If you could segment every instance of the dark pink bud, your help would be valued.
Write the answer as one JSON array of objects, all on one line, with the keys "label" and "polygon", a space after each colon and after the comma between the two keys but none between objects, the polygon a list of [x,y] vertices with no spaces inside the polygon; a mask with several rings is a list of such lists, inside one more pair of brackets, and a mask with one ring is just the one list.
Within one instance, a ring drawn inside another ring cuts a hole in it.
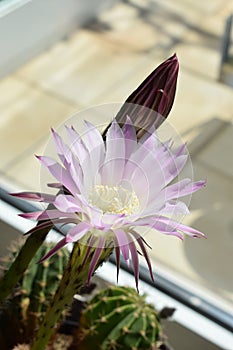
[{"label": "dark pink bud", "polygon": [[140,85],[127,99],[115,118],[119,124],[123,124],[128,114],[137,129],[138,129],[137,134],[139,139],[143,135],[146,130],[150,129],[151,126],[158,128],[167,117],[172,107],[175,96],[179,65],[177,56],[175,54],[158,66]]}]

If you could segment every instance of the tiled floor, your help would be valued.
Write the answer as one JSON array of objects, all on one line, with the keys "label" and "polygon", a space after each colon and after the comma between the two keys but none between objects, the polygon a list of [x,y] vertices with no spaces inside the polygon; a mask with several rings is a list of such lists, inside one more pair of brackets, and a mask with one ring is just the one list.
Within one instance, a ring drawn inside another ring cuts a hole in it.
[{"label": "tiled floor", "polygon": [[[65,41],[60,42],[0,82],[0,106],[1,110],[0,129],[1,134],[0,145],[1,150],[0,175],[3,184],[10,184],[20,189],[29,189],[40,190],[39,166],[33,155],[42,153],[47,141],[50,126],[56,126],[64,122],[75,112],[99,103],[122,102],[155,66],[175,51],[180,59],[180,74],[176,100],[168,121],[187,142],[192,156],[195,179],[207,178],[207,187],[193,197],[191,205],[192,215],[185,220],[206,233],[208,240],[195,242],[186,238],[183,244],[172,238],[165,237],[155,234],[148,236],[153,247],[152,254],[154,262],[166,267],[175,273],[180,271],[185,278],[189,278],[203,286],[209,294],[222,297],[227,301],[233,300],[232,270],[233,232],[232,206],[233,200],[232,182],[233,178],[232,152],[233,90],[218,82],[220,55],[219,51],[225,18],[230,12],[231,1],[213,0],[204,1],[184,0],[146,0],[128,0],[116,3],[114,7],[101,15],[98,20],[87,28],[80,29]],[[107,117],[100,122],[107,121]]]}]

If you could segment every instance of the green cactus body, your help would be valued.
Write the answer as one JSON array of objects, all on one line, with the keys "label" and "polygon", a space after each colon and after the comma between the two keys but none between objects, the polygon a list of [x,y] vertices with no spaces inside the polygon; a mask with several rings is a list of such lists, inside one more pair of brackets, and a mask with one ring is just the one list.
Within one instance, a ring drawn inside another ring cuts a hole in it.
[{"label": "green cactus body", "polygon": [[[104,290],[97,294],[89,303],[87,307],[84,311],[81,318],[81,325],[77,335],[78,349],[83,350],[95,349],[102,350],[119,350],[117,349],[131,350],[154,349],[159,338],[160,330],[160,326],[158,314],[153,305],[146,303],[145,299],[145,295],[141,296],[133,289],[128,287],[112,287],[112,288]],[[83,339],[79,342],[78,338]]]},{"label": "green cactus body", "polygon": [[[39,230],[34,234],[30,235],[17,253],[14,258],[9,265],[7,270],[5,270],[5,274],[0,278],[0,303],[3,303],[5,299],[9,296],[13,289],[21,279],[30,262],[44,241],[48,233],[53,225],[52,225],[40,230]],[[47,208],[50,209],[50,206]]]},{"label": "green cactus body", "polygon": [[[19,342],[30,342],[36,329],[38,328],[49,304],[50,300],[54,295],[59,282],[62,276],[70,254],[68,250],[64,249],[58,252],[57,256],[48,260],[41,264],[37,264],[41,257],[45,255],[50,250],[53,245],[46,243],[38,250],[21,279],[17,287],[13,292],[9,299],[2,306],[0,310],[0,349],[8,349]],[[14,247],[9,256],[3,260],[2,268],[7,269],[11,261],[15,257],[20,247],[19,245]],[[10,341],[10,346],[6,344]]]},{"label": "green cactus body", "polygon": [[[87,250],[89,249],[88,245],[84,245],[77,242],[74,245],[67,267],[60,282],[56,292],[48,308],[42,323],[32,345],[31,350],[41,350],[45,349],[48,342],[54,332],[54,328],[63,310],[70,304],[75,293],[78,293],[82,287],[87,283],[88,275],[89,270],[93,255],[96,249],[94,246],[90,251],[87,259]],[[95,267],[96,270],[109,256],[112,253],[113,247],[106,247],[102,252],[100,257]]]}]

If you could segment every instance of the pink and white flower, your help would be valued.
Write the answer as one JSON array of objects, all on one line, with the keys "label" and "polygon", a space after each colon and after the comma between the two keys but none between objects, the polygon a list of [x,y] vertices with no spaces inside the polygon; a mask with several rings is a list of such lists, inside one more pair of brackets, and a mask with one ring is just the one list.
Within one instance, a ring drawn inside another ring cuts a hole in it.
[{"label": "pink and white flower", "polygon": [[42,228],[56,224],[72,224],[66,235],[42,260],[47,259],[68,243],[80,241],[96,248],[89,269],[88,280],[90,280],[103,249],[110,244],[114,246],[117,264],[117,276],[119,271],[121,253],[127,263],[131,260],[135,274],[136,286],[138,286],[139,271],[138,248],[146,259],[152,280],[153,276],[149,256],[147,252],[145,239],[137,231],[137,227],[146,227],[160,232],[167,235],[172,235],[182,239],[184,234],[194,237],[204,237],[204,234],[173,219],[177,213],[188,214],[188,207],[178,199],[199,190],[206,181],[193,182],[187,178],[175,183],[171,183],[181,171],[186,163],[188,156],[185,145],[181,145],[178,149],[172,150],[169,142],[161,143],[154,130],[147,132],[138,142],[135,129],[128,116],[122,129],[115,120],[108,129],[105,142],[98,129],[89,122],[85,122],[86,131],[82,138],[73,127],[66,127],[70,142],[70,146],[66,145],[60,136],[53,129],[52,132],[60,162],[45,156],[37,157],[58,182],[49,186],[65,189],[56,195],[41,193],[25,192],[13,195],[23,198],[52,204],[54,208],[20,215],[25,218],[38,220],[39,224],[27,233],[33,233]]}]

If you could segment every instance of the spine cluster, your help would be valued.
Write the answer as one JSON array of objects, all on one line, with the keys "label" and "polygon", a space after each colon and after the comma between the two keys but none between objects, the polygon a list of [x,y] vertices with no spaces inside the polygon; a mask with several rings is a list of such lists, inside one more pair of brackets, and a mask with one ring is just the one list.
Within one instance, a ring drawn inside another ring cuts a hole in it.
[{"label": "spine cluster", "polygon": [[78,345],[77,349],[84,350],[92,349],[101,350],[116,350],[120,349],[129,350],[144,350],[155,349],[160,336],[160,324],[158,314],[154,307],[145,301],[145,295],[141,296],[133,289],[128,287],[113,287],[102,291],[95,296],[89,303],[85,309],[81,317],[81,325],[76,336],[76,340]]}]

